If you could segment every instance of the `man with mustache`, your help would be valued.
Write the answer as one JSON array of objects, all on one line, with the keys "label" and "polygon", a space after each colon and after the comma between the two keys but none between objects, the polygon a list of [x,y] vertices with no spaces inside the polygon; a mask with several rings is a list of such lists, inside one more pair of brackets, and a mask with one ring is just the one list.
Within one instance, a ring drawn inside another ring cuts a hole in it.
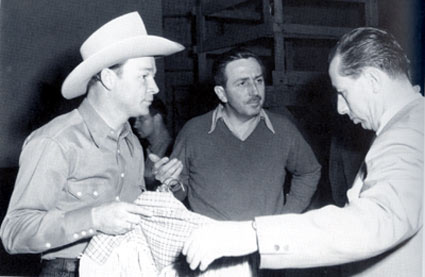
[{"label": "man with mustache", "polygon": [[358,123],[365,129],[374,131],[376,136],[350,189],[347,193],[348,202],[343,208],[331,205],[299,215],[284,215],[257,217],[253,220],[241,222],[220,222],[205,226],[192,232],[182,251],[191,267],[205,270],[212,261],[223,256],[241,256],[257,252],[260,257],[260,267],[273,269],[318,267],[341,264],[341,276],[396,276],[423,276],[423,210],[424,166],[424,97],[411,82],[407,55],[393,36],[385,31],[370,27],[362,27],[350,31],[341,38],[329,57],[329,76],[337,94],[337,109],[339,114],[348,116],[353,122]]},{"label": "man with mustache", "polygon": [[[183,128],[177,137],[172,156],[183,162],[184,169],[179,177],[186,189],[175,194],[180,200],[186,197],[191,208],[196,212],[218,220],[248,220],[256,216],[289,213],[301,213],[308,207],[312,196],[316,190],[321,168],[313,152],[297,128],[287,117],[266,111],[262,108],[265,98],[264,66],[258,56],[245,49],[237,48],[224,53],[214,62],[213,69],[215,84],[214,90],[221,103],[214,110],[190,120]],[[292,175],[289,194],[284,194],[284,184],[287,171]],[[160,169],[160,163],[156,163],[156,168],[165,172],[165,165]],[[164,175],[160,172],[156,177]]]}]

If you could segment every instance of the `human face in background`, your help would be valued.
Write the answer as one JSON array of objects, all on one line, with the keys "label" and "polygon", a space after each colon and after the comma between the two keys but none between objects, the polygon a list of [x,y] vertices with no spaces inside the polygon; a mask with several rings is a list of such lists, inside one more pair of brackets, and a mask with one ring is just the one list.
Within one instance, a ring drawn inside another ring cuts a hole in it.
[{"label": "human face in background", "polygon": [[158,87],[154,79],[156,72],[156,67],[154,57],[142,57],[140,58],[129,59],[122,67],[121,72],[117,75],[117,79],[115,85],[115,90],[118,92],[114,95],[117,104],[117,108],[127,116],[127,118],[140,116],[149,114],[149,107],[153,100],[154,94],[158,93],[159,91]]},{"label": "human face in background", "polygon": [[329,68],[329,74],[333,86],[337,92],[337,107],[338,113],[342,115],[347,114],[353,123],[357,124],[360,123],[364,129],[376,130],[376,127],[374,123],[373,112],[373,94],[372,89],[363,73],[357,79],[350,76],[342,76],[339,72],[340,58],[339,54],[332,59]]},{"label": "human face in background", "polygon": [[230,116],[234,116],[240,120],[245,121],[257,116],[261,112],[265,97],[265,84],[262,69],[257,60],[253,58],[234,60],[227,64],[225,68],[226,83],[225,88],[221,87],[223,93],[219,98],[226,104],[226,110]]},{"label": "human face in background", "polygon": [[145,138],[149,136],[153,133],[154,129],[154,122],[153,117],[149,114],[137,117],[136,118],[134,124],[134,129],[135,127],[136,131],[141,138]]}]

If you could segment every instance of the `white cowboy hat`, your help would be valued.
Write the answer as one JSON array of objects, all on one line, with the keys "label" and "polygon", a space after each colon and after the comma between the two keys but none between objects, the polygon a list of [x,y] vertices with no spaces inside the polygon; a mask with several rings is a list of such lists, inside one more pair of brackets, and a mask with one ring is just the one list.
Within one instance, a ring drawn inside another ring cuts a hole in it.
[{"label": "white cowboy hat", "polygon": [[87,85],[89,81],[92,77],[103,69],[132,58],[148,56],[166,56],[183,50],[185,47],[180,44],[164,38],[156,36],[148,35],[141,17],[138,12],[133,12],[121,16],[112,20],[101,27],[90,36],[81,46],[80,51],[83,60],[66,78],[62,86],[62,95],[67,99],[71,99],[77,97],[86,93]]}]

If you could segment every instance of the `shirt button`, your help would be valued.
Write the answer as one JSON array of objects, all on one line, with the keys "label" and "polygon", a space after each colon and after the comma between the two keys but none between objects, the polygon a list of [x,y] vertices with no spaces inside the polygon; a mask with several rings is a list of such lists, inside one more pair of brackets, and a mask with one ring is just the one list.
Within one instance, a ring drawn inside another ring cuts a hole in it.
[{"label": "shirt button", "polygon": [[82,196],[82,192],[77,192],[77,196],[81,197]]},{"label": "shirt button", "polygon": [[280,246],[278,245],[274,245],[274,249],[275,251],[279,251],[280,250]]},{"label": "shirt button", "polygon": [[82,231],[81,234],[82,236],[86,236],[87,232],[86,234],[86,231]]},{"label": "shirt button", "polygon": [[98,192],[97,191],[93,191],[93,195],[96,196],[98,196]]},{"label": "shirt button", "polygon": [[120,150],[117,150],[117,153],[120,154]]},{"label": "shirt button", "polygon": [[93,235],[94,231],[93,229],[89,229],[88,231],[91,235],[92,233]]},{"label": "shirt button", "polygon": [[115,197],[116,201],[119,201],[121,199],[119,198],[121,197],[117,196]]},{"label": "shirt button", "polygon": [[51,244],[50,243],[46,243],[45,246],[46,248],[50,248],[51,246]]},{"label": "shirt button", "polygon": [[73,236],[74,239],[78,239],[79,237],[80,236],[76,233],[74,233]]},{"label": "shirt button", "polygon": [[124,178],[125,174],[123,173],[121,173],[120,177],[121,175],[121,178]]}]

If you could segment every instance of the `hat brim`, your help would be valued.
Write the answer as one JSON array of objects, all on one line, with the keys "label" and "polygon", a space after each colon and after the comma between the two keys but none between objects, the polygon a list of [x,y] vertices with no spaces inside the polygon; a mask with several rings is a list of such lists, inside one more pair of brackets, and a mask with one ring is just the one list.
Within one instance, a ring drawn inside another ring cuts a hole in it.
[{"label": "hat brim", "polygon": [[158,36],[145,35],[143,36],[134,37],[114,44],[104,49],[91,56],[79,64],[67,77],[63,83],[61,91],[64,98],[69,99],[77,97],[86,93],[87,85],[89,81],[92,77],[103,69],[132,58],[145,57],[166,56],[184,50],[184,46],[180,44]]}]

